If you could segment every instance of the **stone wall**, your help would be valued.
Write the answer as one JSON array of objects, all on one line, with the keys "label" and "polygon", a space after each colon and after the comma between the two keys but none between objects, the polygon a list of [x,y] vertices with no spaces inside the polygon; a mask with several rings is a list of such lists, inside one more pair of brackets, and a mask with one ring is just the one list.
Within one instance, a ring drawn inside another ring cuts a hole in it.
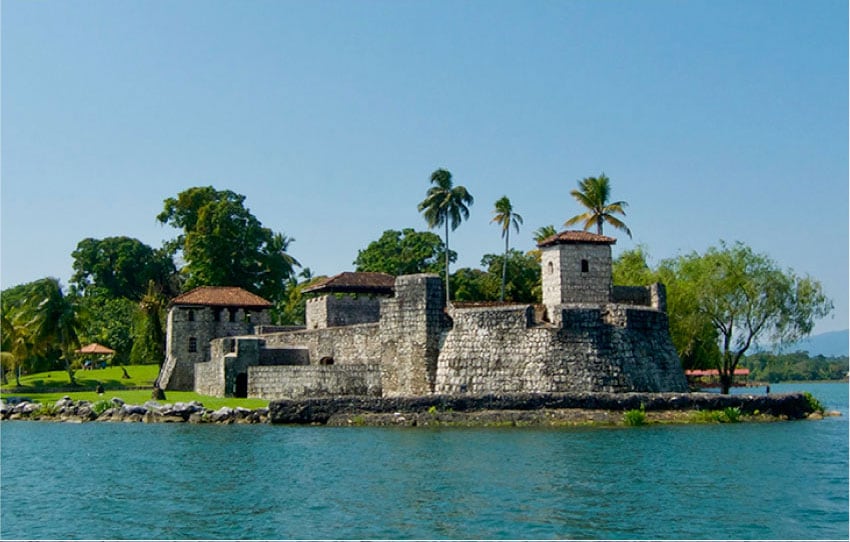
[{"label": "stone wall", "polygon": [[614,286],[612,289],[612,297],[611,302],[617,304],[625,304],[642,306],[646,306],[665,313],[667,309],[666,296],[666,289],[664,285],[660,283],[654,283],[648,286]]},{"label": "stone wall", "polygon": [[211,360],[210,341],[218,337],[252,334],[256,325],[268,325],[270,317],[268,311],[246,310],[241,308],[182,306],[172,306],[168,312],[166,332],[166,359],[158,379],[158,386],[167,390],[192,390],[194,383],[194,364]]},{"label": "stone wall", "polygon": [[442,336],[451,324],[445,313],[445,294],[440,276],[431,274],[398,276],[395,283],[395,297],[386,299],[382,303],[381,311],[379,359],[382,370],[382,385],[384,396],[426,395],[433,392],[435,388],[437,365]]},{"label": "stone wall", "polygon": [[367,295],[339,295],[332,294],[308,299],[306,305],[306,329],[318,329],[378,322],[380,318],[380,298]]},{"label": "stone wall", "polygon": [[549,307],[572,303],[586,303],[602,304],[610,302],[612,283],[611,279],[612,267],[610,244],[561,244],[541,248],[541,259],[542,287],[543,304]]},{"label": "stone wall", "polygon": [[248,368],[248,396],[266,399],[342,396],[381,396],[381,368],[375,364],[349,364],[329,366],[257,366]]},{"label": "stone wall", "polygon": [[666,315],[654,310],[607,305],[603,307],[559,307],[557,318],[563,325],[534,324],[532,306],[480,309],[457,309],[451,312],[455,326],[446,335],[438,360],[435,391],[439,393],[574,392],[687,391],[687,384],[678,358],[669,337]]},{"label": "stone wall", "polygon": [[332,328],[328,328],[267,335],[263,336],[266,347],[270,349],[283,348],[305,348],[309,353],[309,363],[317,366],[323,359],[327,362],[331,359],[334,365],[345,364],[370,364],[379,363],[381,358],[381,348],[379,332],[379,324],[375,323]]}]

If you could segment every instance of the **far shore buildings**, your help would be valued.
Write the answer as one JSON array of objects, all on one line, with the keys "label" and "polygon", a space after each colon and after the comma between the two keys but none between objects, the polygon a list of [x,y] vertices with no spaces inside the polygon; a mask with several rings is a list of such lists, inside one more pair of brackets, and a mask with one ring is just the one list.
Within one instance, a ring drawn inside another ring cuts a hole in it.
[{"label": "far shore buildings", "polygon": [[317,396],[409,396],[441,394],[532,392],[687,392],[687,381],[669,335],[664,287],[658,283],[648,287],[613,287],[611,278],[613,238],[580,231],[564,231],[540,242],[543,297],[541,306],[517,303],[476,305],[456,302],[447,306],[441,278],[426,274],[394,277],[379,273],[341,273],[304,290],[317,296],[307,301],[305,327],[270,326],[268,301],[238,288],[201,287],[177,297],[170,304],[167,327],[167,354],[158,382],[163,389],[193,390],[206,395],[268,398],[295,398]]}]

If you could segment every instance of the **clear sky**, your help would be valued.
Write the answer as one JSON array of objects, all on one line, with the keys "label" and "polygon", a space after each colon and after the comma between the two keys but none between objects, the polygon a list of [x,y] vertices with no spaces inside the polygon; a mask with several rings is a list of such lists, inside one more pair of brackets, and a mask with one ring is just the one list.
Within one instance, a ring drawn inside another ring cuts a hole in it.
[{"label": "clear sky", "polygon": [[836,307],[834,316],[818,323],[815,332],[848,328],[848,8],[846,0],[771,1],[384,0],[340,1],[2,0],[2,13],[2,259],[0,282],[3,288],[51,275],[69,282],[74,247],[85,237],[132,236],[156,248],[178,232],[155,221],[164,200],[191,186],[211,185],[245,194],[247,206],[264,225],[294,238],[290,253],[317,275],[351,270],[357,252],[387,229],[427,228],[415,205],[425,197],[431,171],[443,166],[476,197],[469,219],[449,239],[461,266],[478,266],[483,254],[501,252],[504,243],[491,219],[494,201],[506,194],[526,221],[514,245],[523,250],[533,249],[532,230],[546,224],[558,226],[581,210],[569,195],[579,179],[605,172],[611,179],[614,199],[629,202],[626,219],[634,238],[605,229],[619,238],[614,254],[643,243],[656,261],[727,241],[743,241],[785,267],[820,279]]}]

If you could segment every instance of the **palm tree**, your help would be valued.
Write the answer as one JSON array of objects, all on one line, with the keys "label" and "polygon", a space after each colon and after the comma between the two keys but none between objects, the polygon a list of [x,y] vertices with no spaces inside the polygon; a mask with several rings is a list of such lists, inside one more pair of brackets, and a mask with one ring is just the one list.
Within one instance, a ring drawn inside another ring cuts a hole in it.
[{"label": "palm tree", "polygon": [[557,234],[557,231],[554,225],[548,225],[540,227],[534,231],[533,235],[535,242],[539,243],[548,238]]},{"label": "palm tree", "polygon": [[608,203],[610,196],[610,185],[609,178],[603,173],[598,177],[588,177],[578,182],[580,190],[572,190],[571,195],[583,206],[589,210],[585,213],[574,216],[565,222],[563,226],[570,226],[580,222],[584,222],[583,228],[586,232],[594,223],[600,236],[603,232],[603,223],[606,222],[616,228],[625,231],[631,238],[631,232],[625,224],[613,215],[618,214],[625,216],[624,208],[628,205],[625,201]]},{"label": "palm tree", "polygon": [[444,169],[438,169],[431,174],[430,180],[434,185],[427,191],[425,199],[418,204],[418,210],[423,214],[430,229],[443,225],[445,226],[445,238],[446,258],[445,265],[446,299],[447,305],[450,300],[449,269],[449,225],[453,232],[462,221],[469,218],[469,207],[475,202],[473,197],[464,186],[453,187],[451,173]]},{"label": "palm tree", "polygon": [[502,236],[505,240],[505,254],[503,259],[500,301],[504,301],[505,294],[507,262],[509,249],[509,237],[510,227],[513,226],[518,234],[519,227],[523,222],[523,218],[518,214],[513,211],[512,204],[507,196],[503,196],[495,202],[494,216],[491,222],[494,222],[501,226]]},{"label": "palm tree", "polygon": [[64,295],[58,279],[54,278],[45,278],[32,283],[31,301],[28,305],[28,315],[29,321],[26,327],[31,330],[33,342],[40,351],[49,352],[54,347],[58,347],[71,383],[75,385],[74,374],[71,364],[73,350],[79,346],[78,330],[82,327],[78,318],[76,305],[68,296]]}]

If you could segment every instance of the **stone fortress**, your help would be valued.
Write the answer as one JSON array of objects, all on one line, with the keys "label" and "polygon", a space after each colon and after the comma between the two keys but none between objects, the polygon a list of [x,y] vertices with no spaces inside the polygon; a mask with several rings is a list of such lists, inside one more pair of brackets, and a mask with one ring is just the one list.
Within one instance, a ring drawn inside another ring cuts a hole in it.
[{"label": "stone fortress", "polygon": [[566,231],[540,241],[543,306],[516,303],[446,304],[442,280],[436,275],[422,274],[394,277],[379,273],[344,273],[328,278],[304,291],[317,295],[306,303],[306,327],[270,326],[268,301],[238,288],[200,287],[171,301],[168,315],[166,360],[156,384],[165,390],[192,390],[205,395],[275,399],[332,396],[374,396],[378,397],[529,392],[688,392],[687,381],[669,335],[664,285],[644,287],[613,287],[612,282],[612,238],[581,231]]}]

